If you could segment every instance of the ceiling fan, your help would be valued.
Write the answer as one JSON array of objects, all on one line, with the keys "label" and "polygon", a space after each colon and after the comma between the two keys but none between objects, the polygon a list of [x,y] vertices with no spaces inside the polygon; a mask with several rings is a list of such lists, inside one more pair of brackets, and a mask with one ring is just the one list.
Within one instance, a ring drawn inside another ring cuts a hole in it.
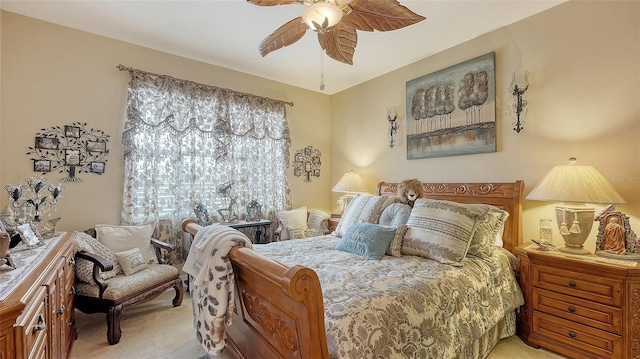
[{"label": "ceiling fan", "polygon": [[426,18],[413,12],[395,0],[247,0],[248,2],[261,6],[270,6],[292,4],[303,4],[307,6],[302,15],[288,22],[277,29],[260,43],[259,48],[260,53],[263,57],[271,52],[292,44],[301,39],[309,28],[317,33],[319,44],[329,57],[341,62],[352,65],[357,41],[357,35],[356,30],[365,31],[387,31],[399,29],[420,22]]}]

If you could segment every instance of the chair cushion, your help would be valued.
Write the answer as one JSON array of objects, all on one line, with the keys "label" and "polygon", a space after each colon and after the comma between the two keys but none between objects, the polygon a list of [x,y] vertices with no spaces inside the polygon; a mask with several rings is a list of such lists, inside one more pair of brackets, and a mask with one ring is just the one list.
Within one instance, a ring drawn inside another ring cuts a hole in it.
[{"label": "chair cushion", "polygon": [[[145,269],[129,275],[119,275],[107,280],[108,286],[103,295],[104,299],[116,300],[125,296],[138,292],[145,292],[150,288],[161,282],[166,281],[179,276],[179,270],[171,265],[161,264],[151,264]],[[77,282],[75,286],[76,294],[84,296],[99,298],[99,287],[96,285],[91,285],[87,283]]]}]

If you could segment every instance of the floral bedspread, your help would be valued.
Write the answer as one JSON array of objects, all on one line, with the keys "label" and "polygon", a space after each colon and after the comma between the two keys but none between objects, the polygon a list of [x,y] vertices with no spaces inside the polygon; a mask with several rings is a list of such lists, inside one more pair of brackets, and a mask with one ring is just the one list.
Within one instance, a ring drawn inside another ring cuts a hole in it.
[{"label": "floral bedspread", "polygon": [[461,269],[416,256],[391,257],[387,255],[380,260],[370,260],[354,254],[334,249],[340,238],[328,236],[254,245],[256,251],[288,266],[301,264],[312,268],[319,275],[324,299],[326,335],[330,356],[335,359],[372,358],[453,358],[466,346],[477,339],[502,319],[505,314],[523,304],[523,296],[517,284],[510,262],[510,253],[501,248],[495,251],[492,260],[468,257]]}]

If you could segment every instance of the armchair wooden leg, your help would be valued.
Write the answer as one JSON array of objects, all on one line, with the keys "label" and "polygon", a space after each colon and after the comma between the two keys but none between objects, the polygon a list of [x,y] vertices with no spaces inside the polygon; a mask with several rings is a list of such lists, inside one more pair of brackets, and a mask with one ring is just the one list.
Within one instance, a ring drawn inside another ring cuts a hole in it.
[{"label": "armchair wooden leg", "polygon": [[122,311],[122,305],[117,305],[109,308],[106,315],[107,325],[107,337],[109,345],[114,345],[120,342],[121,335],[121,331],[120,322]]},{"label": "armchair wooden leg", "polygon": [[174,288],[176,293],[172,303],[174,307],[180,306],[182,304],[184,292],[184,287],[181,279],[179,277],[175,282]]}]

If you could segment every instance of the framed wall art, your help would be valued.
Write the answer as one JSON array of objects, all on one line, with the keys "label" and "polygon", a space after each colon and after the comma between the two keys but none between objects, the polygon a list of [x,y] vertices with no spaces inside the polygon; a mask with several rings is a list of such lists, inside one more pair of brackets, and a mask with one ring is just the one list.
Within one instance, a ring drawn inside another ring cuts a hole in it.
[{"label": "framed wall art", "polygon": [[492,52],[481,56],[412,80],[406,83],[406,122],[407,144],[407,159],[415,159],[461,155],[492,152],[496,152],[495,53]]},{"label": "framed wall art", "polygon": [[91,162],[90,168],[90,172],[92,173],[103,174],[105,171],[105,163],[103,162]]},{"label": "framed wall art", "polygon": [[37,149],[48,150],[57,150],[59,145],[59,140],[56,138],[40,137],[36,137],[35,140],[35,148]]},{"label": "framed wall art", "polygon": [[49,160],[34,160],[34,172],[39,172],[43,173],[50,172],[51,170],[51,161]]}]

